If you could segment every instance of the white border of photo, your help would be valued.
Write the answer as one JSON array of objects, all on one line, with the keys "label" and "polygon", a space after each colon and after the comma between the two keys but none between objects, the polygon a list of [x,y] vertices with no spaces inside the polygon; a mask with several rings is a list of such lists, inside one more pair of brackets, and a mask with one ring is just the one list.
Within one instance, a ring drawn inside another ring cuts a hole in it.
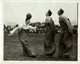
[{"label": "white border of photo", "polygon": [[[41,0],[1,0],[3,1],[0,0],[0,63],[3,64],[29,64],[27,63],[32,64],[80,64],[80,51],[79,50],[80,46],[80,42],[79,44],[80,40],[79,37],[80,39],[80,32],[79,34],[80,28],[79,30],[80,26],[80,21],[79,23],[80,19],[79,16],[80,18],[80,4],[79,0],[43,0],[45,1]],[[4,61],[4,36],[3,32],[4,34],[3,29],[3,3],[6,2],[71,2],[76,3],[74,2],[78,3],[77,2],[79,3],[78,10],[78,61]]]}]

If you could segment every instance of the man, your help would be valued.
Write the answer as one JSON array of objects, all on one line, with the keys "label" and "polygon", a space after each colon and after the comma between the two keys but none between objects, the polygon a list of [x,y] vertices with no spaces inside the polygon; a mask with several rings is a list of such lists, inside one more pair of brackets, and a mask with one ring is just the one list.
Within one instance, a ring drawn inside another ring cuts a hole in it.
[{"label": "man", "polygon": [[61,28],[60,38],[59,43],[59,57],[60,57],[70,58],[72,47],[72,43],[73,45],[72,40],[72,31],[71,24],[69,20],[69,19],[64,16],[63,17],[64,10],[62,9],[61,8],[58,12],[59,17],[59,21]]},{"label": "man", "polygon": [[46,18],[45,22],[41,25],[37,27],[43,27],[45,31],[45,35],[44,46],[44,52],[45,56],[49,56],[48,57],[52,56],[55,52],[55,41],[54,43],[55,35],[55,28],[53,19],[51,17],[52,13],[49,9],[46,14]]},{"label": "man", "polygon": [[19,39],[22,45],[24,55],[31,57],[36,57],[36,54],[35,54],[33,49],[30,49],[29,44],[30,44],[30,40],[29,36],[27,32],[29,30],[34,30],[35,32],[36,28],[37,27],[33,27],[28,24],[30,24],[30,20],[32,17],[32,16],[29,12],[26,16],[25,24],[22,24],[15,28],[11,31],[10,30],[10,34],[7,36],[9,36],[13,35],[16,31],[20,30],[19,33]]}]

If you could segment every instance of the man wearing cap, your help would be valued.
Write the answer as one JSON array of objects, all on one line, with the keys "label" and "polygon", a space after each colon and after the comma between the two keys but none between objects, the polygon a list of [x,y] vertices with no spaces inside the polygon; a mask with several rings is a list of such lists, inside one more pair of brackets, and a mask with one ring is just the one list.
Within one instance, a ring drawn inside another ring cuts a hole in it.
[{"label": "man wearing cap", "polygon": [[40,26],[37,27],[41,27],[44,28],[45,32],[45,36],[44,45],[44,52],[45,56],[49,56],[49,57],[53,56],[54,52],[55,54],[55,48],[56,50],[55,45],[55,40],[54,42],[55,38],[55,28],[53,19],[51,17],[52,13],[49,9],[46,14],[46,18],[45,22],[42,22],[44,23]]},{"label": "man wearing cap", "polygon": [[64,11],[65,10],[61,9],[58,11],[59,19],[59,21],[61,28],[60,38],[59,43],[59,57],[63,57],[70,58],[72,47],[73,43],[72,42],[72,31],[71,24],[68,18],[67,18],[63,15]]}]

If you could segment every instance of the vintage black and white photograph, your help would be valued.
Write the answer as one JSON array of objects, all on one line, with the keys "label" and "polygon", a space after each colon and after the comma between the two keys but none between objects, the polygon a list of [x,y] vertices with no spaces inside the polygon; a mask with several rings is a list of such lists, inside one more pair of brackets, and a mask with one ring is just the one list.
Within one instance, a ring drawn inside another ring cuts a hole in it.
[{"label": "vintage black and white photograph", "polygon": [[3,30],[4,38],[4,50],[3,48],[4,54],[3,52],[4,57],[4,61],[77,61],[78,59],[78,3],[74,2],[76,3],[70,2],[71,3],[61,2],[4,2],[3,5],[3,17],[4,25],[3,23],[4,32]]}]

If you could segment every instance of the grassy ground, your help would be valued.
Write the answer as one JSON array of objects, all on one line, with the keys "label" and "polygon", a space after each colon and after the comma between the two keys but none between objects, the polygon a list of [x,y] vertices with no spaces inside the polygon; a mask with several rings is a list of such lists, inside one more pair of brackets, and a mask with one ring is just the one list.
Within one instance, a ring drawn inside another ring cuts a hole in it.
[{"label": "grassy ground", "polygon": [[13,34],[15,35],[11,36],[4,35],[4,60],[17,60],[15,61],[19,60],[22,61],[22,60],[26,61],[31,60],[37,61],[36,60],[42,61],[46,60],[44,61],[76,61],[77,59],[77,35],[74,35],[73,41],[74,45],[73,43],[73,48],[71,56],[73,58],[69,59],[64,59],[58,58],[58,51],[59,41],[58,43],[59,39],[59,34],[56,34],[55,40],[56,46],[56,50],[55,54],[51,57],[44,57],[43,53],[44,55],[44,46],[43,48],[44,44],[43,46],[44,38],[43,34],[30,34],[30,39],[31,39],[30,43],[30,47],[33,48],[34,51],[36,52],[37,56],[36,58],[31,58],[23,55],[22,45],[21,44],[18,38],[18,34]]}]

